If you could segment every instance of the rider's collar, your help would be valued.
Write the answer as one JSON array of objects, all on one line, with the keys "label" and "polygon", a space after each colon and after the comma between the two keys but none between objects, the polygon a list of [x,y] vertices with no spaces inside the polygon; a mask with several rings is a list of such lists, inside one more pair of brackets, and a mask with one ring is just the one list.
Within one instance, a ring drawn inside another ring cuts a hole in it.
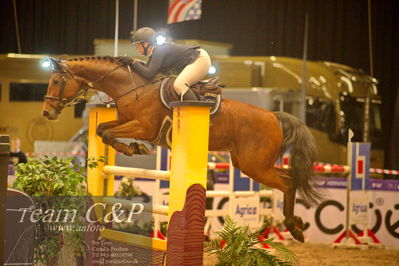
[{"label": "rider's collar", "polygon": [[150,46],[149,48],[148,46],[148,51],[147,56],[150,56],[148,57],[152,56],[153,53],[156,47],[154,46]]}]

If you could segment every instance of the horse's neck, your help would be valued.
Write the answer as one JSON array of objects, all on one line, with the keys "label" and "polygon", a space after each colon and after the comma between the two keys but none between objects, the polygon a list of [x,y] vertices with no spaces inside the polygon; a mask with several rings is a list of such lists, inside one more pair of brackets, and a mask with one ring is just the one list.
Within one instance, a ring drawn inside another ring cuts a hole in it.
[{"label": "horse's neck", "polygon": [[115,68],[119,65],[104,61],[97,60],[99,61],[91,61],[93,62],[83,61],[71,62],[70,67],[73,73],[78,76],[82,78],[87,82],[95,83],[93,89],[101,91],[115,99],[120,98],[118,97],[130,89],[144,84],[148,82],[140,76],[133,72],[129,73],[124,67]]}]

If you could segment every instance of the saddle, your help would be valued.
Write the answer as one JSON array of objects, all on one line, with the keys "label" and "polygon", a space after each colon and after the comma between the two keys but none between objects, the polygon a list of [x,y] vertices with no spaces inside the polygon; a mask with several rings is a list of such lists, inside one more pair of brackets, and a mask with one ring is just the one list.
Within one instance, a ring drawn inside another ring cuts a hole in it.
[{"label": "saddle", "polygon": [[[200,81],[190,87],[200,101],[205,101],[213,103],[215,105],[211,109],[210,115],[212,115],[217,112],[220,106],[221,100],[221,96],[222,88],[218,85],[219,77],[215,77],[207,80]],[[174,85],[175,77],[168,77],[163,80],[160,89],[160,94],[162,102],[168,109],[172,110],[169,104],[171,102],[180,101],[180,95],[177,94],[174,89]]]}]

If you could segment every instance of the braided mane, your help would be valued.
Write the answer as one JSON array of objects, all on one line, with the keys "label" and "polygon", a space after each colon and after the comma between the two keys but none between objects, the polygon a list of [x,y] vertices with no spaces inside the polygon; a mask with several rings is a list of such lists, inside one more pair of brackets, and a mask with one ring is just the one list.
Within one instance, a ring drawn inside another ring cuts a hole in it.
[{"label": "braided mane", "polygon": [[82,61],[95,60],[99,60],[108,61],[114,63],[119,62],[119,61],[122,57],[103,56],[89,56],[87,57],[78,57],[66,59],[66,61]]}]

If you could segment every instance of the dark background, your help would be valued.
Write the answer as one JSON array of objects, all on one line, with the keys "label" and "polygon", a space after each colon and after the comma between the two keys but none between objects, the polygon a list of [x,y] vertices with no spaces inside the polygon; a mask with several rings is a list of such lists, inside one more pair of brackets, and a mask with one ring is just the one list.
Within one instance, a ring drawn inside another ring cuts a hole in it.
[{"label": "dark background", "polygon": [[[178,39],[196,39],[231,43],[234,47],[231,55],[245,55],[302,57],[305,13],[309,15],[308,60],[327,60],[363,69],[366,73],[370,73],[368,34],[368,0],[207,0],[203,0],[202,9],[203,14],[201,20],[172,24],[166,25],[168,0],[139,0],[138,26],[150,26],[158,29],[162,27],[167,28],[171,37]],[[115,1],[109,0],[16,0],[22,53],[43,54],[93,54],[93,38],[114,38]],[[399,169],[399,77],[399,0],[371,0],[374,76],[380,81],[379,90],[383,100],[382,111],[386,156],[386,167]],[[0,53],[18,52],[12,0],[0,0],[1,29],[0,38]],[[120,0],[119,38],[127,39],[133,24],[133,0]]]}]

